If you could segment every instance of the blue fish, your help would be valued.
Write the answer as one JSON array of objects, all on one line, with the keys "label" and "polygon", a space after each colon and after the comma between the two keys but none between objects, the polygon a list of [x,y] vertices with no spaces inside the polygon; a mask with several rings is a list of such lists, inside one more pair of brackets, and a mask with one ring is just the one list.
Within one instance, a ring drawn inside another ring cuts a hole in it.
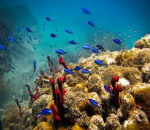
[{"label": "blue fish", "polygon": [[29,39],[32,41],[31,35],[30,37],[29,35]]},{"label": "blue fish", "polygon": [[17,43],[18,43],[13,37],[9,36],[9,38],[12,42]]},{"label": "blue fish", "polygon": [[49,17],[46,17],[47,22],[48,21],[52,21],[51,20]]},{"label": "blue fish", "polygon": [[87,74],[91,72],[85,69],[84,69],[80,71],[82,72],[81,73]]},{"label": "blue fish", "polygon": [[79,71],[82,67],[78,66],[77,65],[74,69],[75,71]]},{"label": "blue fish", "polygon": [[94,60],[95,63],[99,65],[103,65],[102,61],[98,60]]},{"label": "blue fish", "polygon": [[88,50],[92,48],[92,47],[88,45],[85,45],[81,48]]},{"label": "blue fish", "polygon": [[53,112],[51,111],[53,110],[46,108],[43,110],[42,110],[41,114],[36,117],[39,118],[42,116],[49,115]]},{"label": "blue fish", "polygon": [[32,33],[32,30],[28,27],[24,28],[26,29],[28,35],[28,32]]},{"label": "blue fish", "polygon": [[96,47],[100,50],[104,51],[104,47],[100,45],[96,45]]},{"label": "blue fish", "polygon": [[57,49],[54,51],[60,55],[66,54],[68,52],[64,52],[66,51],[59,49]]},{"label": "blue fish", "polygon": [[122,42],[118,39],[113,39],[113,43],[114,42],[117,44],[121,44]]},{"label": "blue fish", "polygon": [[105,90],[111,94],[112,93],[110,89],[109,90],[108,86],[104,85]]},{"label": "blue fish", "polygon": [[69,74],[72,74],[73,76],[73,72],[69,69],[66,69],[65,67],[64,71]]},{"label": "blue fish", "polygon": [[82,11],[86,14],[91,15],[91,13],[88,9],[84,7],[83,9],[82,7]]},{"label": "blue fish", "polygon": [[97,107],[99,107],[99,106],[96,101],[92,99],[88,99],[91,104]]},{"label": "blue fish", "polygon": [[34,73],[36,70],[36,64],[37,64],[35,60],[34,62]]},{"label": "blue fish", "polygon": [[57,35],[53,33],[49,35],[53,38],[57,37]]},{"label": "blue fish", "polygon": [[0,44],[0,49],[6,50],[5,49],[2,45],[1,46]]},{"label": "blue fish", "polygon": [[72,34],[74,33],[70,30],[72,29],[66,28],[65,27],[65,31],[70,34]]},{"label": "blue fish", "polygon": [[77,44],[79,44],[73,40],[72,40],[70,41],[69,42],[69,43],[74,45]]},{"label": "blue fish", "polygon": [[95,28],[96,26],[92,21],[88,21],[88,24],[93,27]]},{"label": "blue fish", "polygon": [[98,49],[94,49],[93,47],[92,52],[99,54],[97,53],[100,53]]}]

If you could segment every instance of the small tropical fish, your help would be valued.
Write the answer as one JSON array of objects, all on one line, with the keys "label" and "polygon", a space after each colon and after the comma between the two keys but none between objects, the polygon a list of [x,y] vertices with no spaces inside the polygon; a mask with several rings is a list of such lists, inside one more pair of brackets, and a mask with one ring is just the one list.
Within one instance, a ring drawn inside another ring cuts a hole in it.
[{"label": "small tropical fish", "polygon": [[92,52],[99,54],[97,53],[100,53],[98,49],[94,49],[93,47]]},{"label": "small tropical fish", "polygon": [[65,67],[64,71],[69,74],[73,74],[73,73],[70,69],[66,69]]},{"label": "small tropical fish", "polygon": [[9,38],[12,42],[17,43],[18,43],[13,37],[9,36]]},{"label": "small tropical fish", "polygon": [[54,51],[60,55],[64,55],[62,54],[68,53],[66,52],[65,51],[60,49],[57,49]]},{"label": "small tropical fish", "polygon": [[5,49],[2,45],[1,46],[0,44],[0,49],[6,50]]},{"label": "small tropical fish", "polygon": [[34,62],[34,73],[36,70],[36,64],[37,64],[35,60]]},{"label": "small tropical fish", "polygon": [[113,43],[114,42],[117,44],[121,44],[122,42],[118,39],[113,39]]},{"label": "small tropical fish", "polygon": [[32,30],[28,27],[24,28],[26,29],[28,35],[28,32],[32,33]]},{"label": "small tropical fish", "polygon": [[52,21],[51,20],[49,17],[46,17],[47,22],[48,21]]},{"label": "small tropical fish", "polygon": [[82,7],[82,11],[86,14],[91,15],[91,13],[88,9],[84,7],[83,9]]},{"label": "small tropical fish", "polygon": [[91,72],[85,69],[84,69],[80,71],[82,72],[81,73],[87,74]]},{"label": "small tropical fish", "polygon": [[29,39],[32,41],[31,35],[30,37],[29,35]]},{"label": "small tropical fish", "polygon": [[72,40],[70,41],[69,42],[69,43],[74,45],[77,44],[79,44],[73,40]]},{"label": "small tropical fish", "polygon": [[97,107],[99,107],[99,106],[96,101],[92,99],[88,99],[91,104]]},{"label": "small tropical fish", "polygon": [[104,85],[105,90],[110,93],[112,93],[108,86]]},{"label": "small tropical fish", "polygon": [[85,45],[81,48],[88,50],[92,48],[92,47],[88,45]]},{"label": "small tropical fish", "polygon": [[95,63],[99,65],[103,65],[102,61],[98,60],[94,60]]},{"label": "small tropical fish", "polygon": [[53,33],[49,35],[53,38],[57,37],[57,35]]},{"label": "small tropical fish", "polygon": [[95,28],[96,26],[92,21],[88,21],[88,24],[93,27]]},{"label": "small tropical fish", "polygon": [[74,33],[70,30],[72,29],[66,28],[65,27],[65,31],[70,34],[72,34]]},{"label": "small tropical fish", "polygon": [[82,67],[78,66],[77,65],[74,69],[75,71],[79,71]]},{"label": "small tropical fish", "polygon": [[96,45],[96,47],[100,50],[104,51],[104,47],[100,45]]},{"label": "small tropical fish", "polygon": [[42,110],[41,114],[36,117],[39,118],[42,116],[49,115],[53,112],[51,111],[53,110],[46,108],[43,110]]}]

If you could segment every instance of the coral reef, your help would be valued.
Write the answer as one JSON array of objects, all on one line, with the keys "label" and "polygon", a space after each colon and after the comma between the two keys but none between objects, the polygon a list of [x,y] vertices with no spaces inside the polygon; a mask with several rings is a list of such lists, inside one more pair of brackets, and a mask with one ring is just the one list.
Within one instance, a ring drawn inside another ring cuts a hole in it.
[{"label": "coral reef", "polygon": [[[17,104],[19,106],[10,106],[2,118],[2,123],[4,130],[14,129],[15,130],[70,130],[68,129],[77,130],[118,130],[120,129],[131,130],[129,129],[136,130],[144,128],[146,129],[149,128],[150,113],[150,89],[149,82],[150,58],[149,38],[148,34],[144,39],[146,38],[147,42],[142,40],[134,45],[137,47],[130,50],[118,52],[110,52],[106,51],[99,55],[92,54],[89,58],[81,58],[78,62],[78,64],[70,64],[67,66],[61,55],[59,59],[58,63],[64,67],[64,68],[68,68],[73,71],[74,75],[67,74],[63,71],[59,72],[59,74],[54,71],[53,64],[49,56],[48,58],[48,62],[50,70],[52,76],[47,75],[42,70],[37,80],[36,78],[34,92],[31,86],[26,85],[29,92],[29,96],[34,100],[29,100],[29,105],[24,106],[24,102]],[[37,114],[38,116],[44,108],[52,109],[52,114],[44,115],[37,120]],[[73,70],[76,66],[80,66],[84,69],[90,70],[90,74],[85,74],[81,73],[81,70],[77,71]],[[102,61],[103,65],[98,65],[93,62],[97,59]],[[18,116],[19,111],[18,107],[20,108],[22,113],[22,117]]]}]

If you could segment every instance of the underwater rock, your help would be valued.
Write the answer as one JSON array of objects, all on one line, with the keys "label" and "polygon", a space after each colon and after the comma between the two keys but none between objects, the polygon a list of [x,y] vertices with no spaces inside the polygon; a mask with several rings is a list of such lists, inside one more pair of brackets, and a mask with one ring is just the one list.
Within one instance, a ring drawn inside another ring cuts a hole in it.
[{"label": "underwater rock", "polygon": [[92,118],[90,120],[90,124],[88,128],[88,130],[94,130],[92,129],[96,130],[100,130],[104,129],[105,125],[105,124],[101,115],[96,115],[92,116]]},{"label": "underwater rock", "polygon": [[[145,113],[146,111],[149,112],[150,110],[150,85],[145,83],[139,83],[135,85],[134,84],[132,91],[132,93],[135,99],[136,103],[140,105],[141,106],[144,111],[145,109]],[[149,118],[150,118],[150,114],[147,113]]]},{"label": "underwater rock", "polygon": [[142,38],[135,43],[134,47],[137,48],[141,49],[146,48],[150,48],[150,34],[148,34]]},{"label": "underwater rock", "polygon": [[[126,120],[125,121],[123,124],[123,128],[127,130],[129,129],[127,129],[129,125],[131,128],[132,126],[132,130],[134,127],[134,129],[139,130],[140,130],[138,125],[135,124],[137,123],[138,123],[145,126],[144,128],[145,130],[147,126],[148,127],[150,128],[150,127],[147,117],[145,113],[139,109],[135,109],[135,110],[130,111],[129,116],[130,117]],[[135,125],[137,126],[135,127],[134,125]]]},{"label": "underwater rock", "polygon": [[130,93],[129,93],[124,92],[120,93],[121,104],[119,110],[118,108],[117,114],[118,118],[123,121],[128,118],[128,115],[130,111],[131,110],[136,108],[136,104],[134,98]]},{"label": "underwater rock", "polygon": [[142,78],[143,82],[150,83],[150,63],[148,63],[144,65],[141,70],[142,74]]},{"label": "underwater rock", "polygon": [[131,85],[135,84],[139,82],[143,82],[141,80],[141,73],[137,68],[133,67],[129,67],[115,66],[111,65],[107,67],[101,74],[101,78],[104,84],[109,86],[110,84],[111,86],[111,80],[112,76],[113,76],[115,75],[121,77],[119,78],[124,78],[129,81],[129,82]]},{"label": "underwater rock", "polygon": [[118,117],[114,114],[110,114],[108,118],[107,119],[105,127],[105,129],[110,130],[115,130],[120,128],[121,127]]},{"label": "underwater rock", "polygon": [[149,59],[150,55],[150,48],[146,48],[142,49],[133,48],[129,51],[130,50],[127,50],[123,52],[119,52],[121,53],[117,56],[116,61],[116,65],[127,67],[135,67],[139,69],[141,69],[143,65],[150,62],[150,57]]}]

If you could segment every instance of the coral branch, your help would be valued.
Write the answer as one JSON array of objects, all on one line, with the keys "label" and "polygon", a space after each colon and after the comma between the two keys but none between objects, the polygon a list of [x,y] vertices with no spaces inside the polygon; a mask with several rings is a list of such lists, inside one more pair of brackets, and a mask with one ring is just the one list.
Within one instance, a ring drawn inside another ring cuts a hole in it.
[{"label": "coral branch", "polygon": [[16,97],[14,100],[17,105],[19,109],[19,114],[21,118],[23,114],[22,113],[22,109],[18,99]]},{"label": "coral branch", "polygon": [[53,63],[50,57],[51,56],[47,56],[49,68],[50,69],[50,73],[51,73],[54,78],[55,76],[55,75]]},{"label": "coral branch", "polygon": [[59,59],[59,64],[61,64],[65,67],[63,68],[68,68],[68,67],[65,62],[64,60],[63,62],[63,57],[61,55]]},{"label": "coral branch", "polygon": [[53,96],[54,100],[55,105],[56,104],[56,100],[55,87],[55,82],[53,78],[50,78],[49,80],[52,87]]}]

